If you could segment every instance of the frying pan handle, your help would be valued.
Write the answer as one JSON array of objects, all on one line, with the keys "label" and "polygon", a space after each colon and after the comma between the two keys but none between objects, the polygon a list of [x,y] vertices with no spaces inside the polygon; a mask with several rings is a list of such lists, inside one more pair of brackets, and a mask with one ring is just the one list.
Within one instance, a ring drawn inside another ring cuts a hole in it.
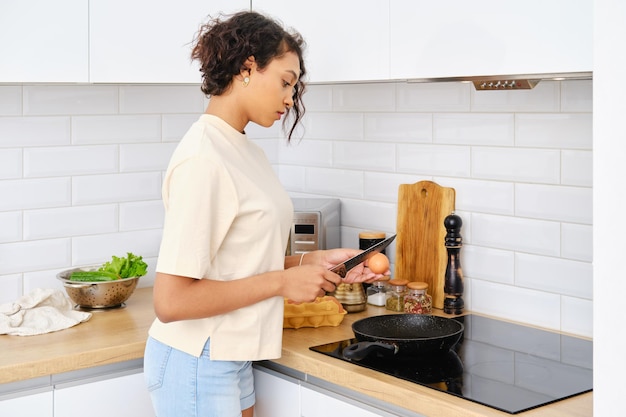
[{"label": "frying pan handle", "polygon": [[350,360],[354,360],[359,361],[367,357],[370,353],[375,352],[385,352],[395,354],[398,352],[398,346],[391,344],[379,342],[357,342],[343,349],[342,353],[344,358]]}]

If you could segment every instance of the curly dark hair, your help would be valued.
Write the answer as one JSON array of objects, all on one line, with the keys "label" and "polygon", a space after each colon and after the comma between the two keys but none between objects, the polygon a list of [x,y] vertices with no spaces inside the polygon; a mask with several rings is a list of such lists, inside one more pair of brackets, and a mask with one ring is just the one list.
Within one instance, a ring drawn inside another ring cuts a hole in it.
[{"label": "curly dark hair", "polygon": [[279,58],[289,51],[297,54],[300,62],[300,77],[294,86],[293,107],[288,110],[289,119],[293,119],[291,127],[287,127],[287,118],[283,119],[283,125],[289,142],[305,111],[302,99],[305,88],[303,77],[306,73],[303,57],[304,41],[301,35],[295,31],[287,31],[276,21],[257,12],[244,11],[230,15],[222,15],[210,18],[208,22],[202,25],[195,37],[191,58],[199,61],[202,75],[202,92],[208,96],[222,94],[230,85],[234,76],[240,74],[248,57],[253,56],[259,69],[263,70],[274,58]]}]

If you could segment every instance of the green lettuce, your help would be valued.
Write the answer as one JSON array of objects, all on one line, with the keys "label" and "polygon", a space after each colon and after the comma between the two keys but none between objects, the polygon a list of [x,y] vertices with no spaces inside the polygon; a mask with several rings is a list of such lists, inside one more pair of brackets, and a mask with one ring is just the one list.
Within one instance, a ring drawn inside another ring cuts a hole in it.
[{"label": "green lettuce", "polygon": [[116,274],[122,278],[137,277],[142,276],[146,274],[148,265],[142,260],[142,256],[137,256],[129,252],[128,252],[126,257],[122,257],[112,256],[112,260],[103,264],[98,270],[99,271],[108,272]]}]

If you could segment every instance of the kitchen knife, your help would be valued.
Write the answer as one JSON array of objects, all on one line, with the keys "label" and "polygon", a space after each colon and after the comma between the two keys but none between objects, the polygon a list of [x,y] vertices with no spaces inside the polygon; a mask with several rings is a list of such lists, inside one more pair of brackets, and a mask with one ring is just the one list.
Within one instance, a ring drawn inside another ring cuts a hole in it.
[{"label": "kitchen knife", "polygon": [[395,234],[368,248],[362,252],[351,258],[337,265],[330,269],[331,271],[336,273],[345,279],[347,272],[356,266],[383,250],[395,239],[396,235]]}]

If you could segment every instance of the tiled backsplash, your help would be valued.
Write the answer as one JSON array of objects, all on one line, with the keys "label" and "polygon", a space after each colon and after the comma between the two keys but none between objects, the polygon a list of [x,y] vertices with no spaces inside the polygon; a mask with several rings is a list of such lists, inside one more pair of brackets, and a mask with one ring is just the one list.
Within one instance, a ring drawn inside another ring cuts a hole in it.
[{"label": "tiled backsplash", "polygon": [[[591,80],[541,81],[533,90],[476,92],[469,83],[391,83],[311,85],[305,97],[307,109],[302,141],[285,144],[278,125],[268,129],[250,125],[247,133],[265,149],[291,196],[339,197],[342,201],[342,241],[345,246],[357,246],[357,232],[370,228],[394,233],[398,184],[429,180],[456,190],[456,212],[462,217],[464,246],[461,251],[467,309],[584,336],[592,336],[592,84]],[[159,243],[163,213],[160,197],[161,178],[175,144],[207,104],[196,86],[101,85],[0,85],[0,244],[0,304],[38,287],[62,288],[54,275],[69,266],[103,262],[111,255],[132,252],[143,255],[152,268],[140,285],[151,286]]]}]

